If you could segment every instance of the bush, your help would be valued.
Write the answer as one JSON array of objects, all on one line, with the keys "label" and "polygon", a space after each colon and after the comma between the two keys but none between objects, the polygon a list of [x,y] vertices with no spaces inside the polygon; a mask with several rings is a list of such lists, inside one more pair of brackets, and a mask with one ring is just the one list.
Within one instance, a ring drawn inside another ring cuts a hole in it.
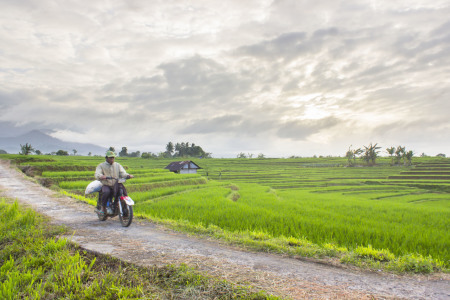
[{"label": "bush", "polygon": [[430,257],[425,257],[419,254],[409,254],[404,256],[403,256],[396,260],[390,263],[387,268],[392,269],[399,270],[403,272],[424,273],[431,273],[434,269],[439,267],[440,263],[434,260]]},{"label": "bush", "polygon": [[380,250],[372,248],[371,244],[367,247],[363,247],[361,246],[356,249],[355,252],[357,256],[365,258],[370,258],[379,261],[390,261],[394,259],[396,257],[389,250],[385,249]]},{"label": "bush", "polygon": [[67,156],[69,155],[67,151],[62,150],[58,150],[56,153],[56,155],[61,156]]}]

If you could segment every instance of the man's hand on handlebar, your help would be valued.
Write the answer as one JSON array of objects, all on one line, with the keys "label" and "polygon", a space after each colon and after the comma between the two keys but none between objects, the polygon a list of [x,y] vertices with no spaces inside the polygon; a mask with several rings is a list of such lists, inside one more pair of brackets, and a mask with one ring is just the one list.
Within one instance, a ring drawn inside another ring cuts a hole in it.
[{"label": "man's hand on handlebar", "polygon": [[[103,175],[98,178],[101,180],[112,179],[116,179],[115,178],[104,175]],[[129,175],[125,178],[128,179],[134,178],[134,177],[133,175]]]}]

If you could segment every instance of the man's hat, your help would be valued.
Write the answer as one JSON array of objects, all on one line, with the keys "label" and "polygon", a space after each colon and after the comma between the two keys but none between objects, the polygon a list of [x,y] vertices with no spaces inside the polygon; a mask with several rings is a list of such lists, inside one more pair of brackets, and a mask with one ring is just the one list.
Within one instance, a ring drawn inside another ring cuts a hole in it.
[{"label": "man's hat", "polygon": [[114,152],[109,150],[109,151],[106,152],[106,157],[115,157],[116,155]]}]

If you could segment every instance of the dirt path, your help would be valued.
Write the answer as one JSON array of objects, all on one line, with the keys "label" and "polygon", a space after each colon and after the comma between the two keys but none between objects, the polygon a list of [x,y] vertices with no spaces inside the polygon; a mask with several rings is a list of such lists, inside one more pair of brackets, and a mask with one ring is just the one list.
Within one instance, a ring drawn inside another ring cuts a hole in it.
[{"label": "dirt path", "polygon": [[55,224],[65,224],[75,232],[69,238],[86,249],[114,256],[123,260],[146,266],[185,263],[210,274],[239,284],[250,285],[280,296],[287,296],[294,299],[450,299],[450,281],[438,277],[385,275],[356,271],[269,254],[247,252],[213,241],[192,237],[169,230],[148,222],[136,221],[128,228],[122,228],[117,218],[101,222],[96,217],[93,207],[68,197],[64,197],[31,181],[15,169],[10,167],[7,161],[0,160],[0,190],[3,195],[10,197],[30,206],[37,211],[50,217]]}]

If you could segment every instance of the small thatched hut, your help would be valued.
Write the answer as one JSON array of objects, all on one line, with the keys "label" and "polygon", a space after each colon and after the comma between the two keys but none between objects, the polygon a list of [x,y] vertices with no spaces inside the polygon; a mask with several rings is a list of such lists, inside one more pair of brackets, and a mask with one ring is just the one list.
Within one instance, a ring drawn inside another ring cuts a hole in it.
[{"label": "small thatched hut", "polygon": [[186,160],[188,161],[179,161],[170,163],[169,165],[164,168],[168,169],[172,172],[180,174],[196,174],[198,169],[202,169],[202,168],[192,161]]}]

